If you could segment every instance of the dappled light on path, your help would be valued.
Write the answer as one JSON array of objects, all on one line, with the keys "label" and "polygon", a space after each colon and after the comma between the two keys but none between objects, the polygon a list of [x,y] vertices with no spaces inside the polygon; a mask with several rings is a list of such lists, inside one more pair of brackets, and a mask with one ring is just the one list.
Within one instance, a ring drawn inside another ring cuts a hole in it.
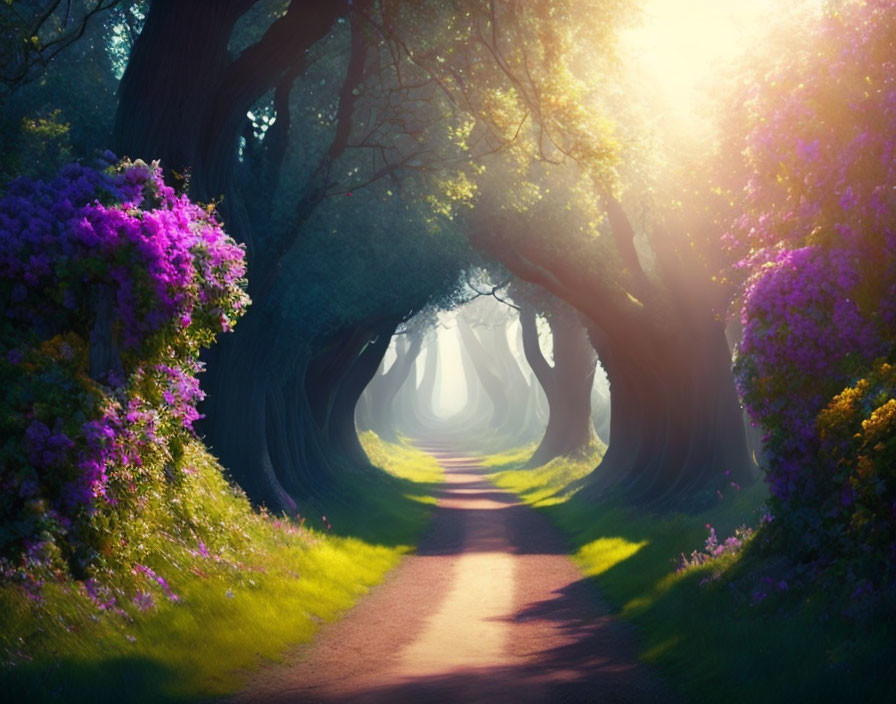
[{"label": "dappled light on path", "polygon": [[619,702],[670,701],[670,695],[655,676],[637,661],[635,642],[629,630],[609,616],[598,595],[569,558],[566,544],[546,519],[488,481],[477,461],[449,452],[433,442],[425,447],[445,467],[445,481],[437,494],[439,502],[432,524],[418,551],[340,622],[324,628],[315,642],[296,655],[295,663],[267,668],[235,702],[393,702],[598,701]]}]

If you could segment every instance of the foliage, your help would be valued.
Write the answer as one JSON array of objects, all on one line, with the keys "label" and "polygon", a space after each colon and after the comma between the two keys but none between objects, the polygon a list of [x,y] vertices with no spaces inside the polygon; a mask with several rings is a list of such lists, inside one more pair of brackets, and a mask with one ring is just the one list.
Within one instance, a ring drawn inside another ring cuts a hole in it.
[{"label": "foliage", "polygon": [[4,98],[0,118],[0,182],[5,183],[21,176],[37,179],[51,180],[63,165],[78,158],[85,159],[96,157],[107,147],[113,128],[117,83],[106,47],[107,30],[102,19],[98,17],[88,23],[82,36],[29,81]]},{"label": "foliage", "polygon": [[[688,702],[715,702],[721,690],[730,702],[784,702],[796,699],[890,701],[889,672],[895,642],[890,623],[893,602],[838,578],[820,580],[817,572],[794,567],[770,550],[770,517],[765,508],[769,493],[761,483],[743,491],[728,487],[716,505],[698,513],[654,512],[610,498],[596,504],[577,495],[577,472],[560,460],[534,471],[541,472],[540,486],[552,488],[548,497],[528,491],[532,470],[519,469],[530,454],[523,451],[496,459],[502,470],[491,478],[503,488],[522,487],[521,499],[547,514],[566,535],[573,547],[575,560],[615,613],[636,627],[642,658],[657,667],[670,686],[679,691]],[[702,542],[705,548],[687,560],[699,563],[680,570],[683,555]],[[738,526],[758,526],[749,537]]]},{"label": "foliage", "polygon": [[860,463],[873,476],[862,495],[891,496],[892,476],[869,468],[877,466],[861,443],[843,444],[846,428],[872,427],[877,442],[889,443],[886,407],[877,396],[854,408],[849,402],[869,384],[885,397],[892,392],[879,375],[881,360],[896,352],[896,229],[893,224],[896,213],[896,77],[893,38],[896,25],[896,5],[886,1],[848,3],[826,16],[804,48],[792,51],[750,93],[746,105],[751,123],[745,154],[752,175],[744,191],[744,211],[728,241],[749,274],[742,301],[743,338],[736,367],[738,381],[748,412],[767,431],[767,477],[778,503],[781,530],[789,528],[788,546],[806,558],[854,557],[868,536],[856,527],[859,522],[878,536],[890,534],[892,508],[877,499],[856,507],[855,471]]},{"label": "foliage", "polygon": [[4,0],[0,5],[0,29],[4,40],[0,46],[0,97],[14,90],[38,75],[41,68],[46,66],[58,55],[81,37],[91,20],[118,4],[122,0],[98,0],[94,2],[82,0],[70,0],[64,3],[59,0]]},{"label": "foliage", "polygon": [[615,149],[610,126],[603,121],[599,111],[589,109],[590,91],[600,84],[613,59],[614,33],[627,16],[626,4],[608,0],[539,0],[527,3],[459,3],[449,6],[383,2],[381,22],[392,37],[398,37],[396,52],[407,52],[414,64],[439,81],[440,88],[475,122],[464,142],[473,148],[483,144],[490,149],[519,145],[528,155],[553,160],[569,157],[593,170],[604,174]]},{"label": "foliage", "polygon": [[[458,196],[476,203],[475,211],[466,224],[477,245],[490,252],[512,249],[536,239],[540,247],[564,251],[592,242],[603,217],[599,191],[612,185],[622,148],[602,102],[615,70],[615,33],[633,13],[630,7],[614,0],[565,0],[558,2],[499,3],[461,2],[444,5],[384,2],[375,20],[386,38],[391,55],[396,61],[407,57],[406,74],[437,88],[435,97],[447,98],[446,109],[461,121],[449,131],[462,131],[460,159],[447,159],[448,164],[467,161],[467,175],[439,185],[450,203]],[[483,225],[483,218],[526,213],[526,227],[492,221]],[[591,250],[576,262],[594,268],[598,259]],[[611,261],[599,275],[619,278],[619,269]],[[544,218],[529,226],[536,214]]]},{"label": "foliage", "polygon": [[702,551],[692,550],[689,555],[681,554],[678,571],[682,571],[692,568],[702,566],[726,556],[734,556],[744,549],[754,534],[755,530],[744,525],[737,528],[733,534],[720,543],[715,528],[710,524],[705,524],[709,533]]},{"label": "foliage", "polygon": [[[154,702],[205,699],[234,692],[261,663],[281,660],[289,649],[310,641],[320,624],[338,617],[397,564],[421,530],[431,509],[427,503],[403,501],[399,492],[426,494],[437,473],[428,456],[410,449],[378,444],[383,463],[419,477],[425,484],[393,481],[386,472],[376,487],[368,486],[350,496],[356,520],[369,518],[374,503],[392,508],[388,521],[375,514],[392,534],[357,538],[349,521],[333,517],[333,531],[313,530],[304,524],[253,510],[244,494],[226,481],[222,469],[198,439],[189,439],[174,470],[183,476],[175,492],[162,483],[144,496],[139,515],[115,525],[115,539],[85,580],[59,579],[48,571],[37,600],[17,581],[0,580],[0,687],[14,701]],[[409,504],[423,511],[413,520],[406,520]]]},{"label": "foliage", "polygon": [[0,204],[0,292],[5,314],[0,323],[0,376],[3,382],[2,511],[4,556],[42,554],[55,539],[66,536],[56,547],[79,574],[111,537],[100,529],[106,520],[125,519],[161,483],[178,484],[174,468],[198,416],[195,404],[203,397],[195,375],[201,370],[198,352],[212,343],[216,334],[230,329],[247,304],[243,250],[224,233],[211,210],[200,207],[163,184],[158,166],[125,161],[113,166],[111,157],[101,169],[69,164],[50,183],[21,179],[10,184]]},{"label": "foliage", "polygon": [[826,506],[826,512],[841,516],[849,539],[848,547],[870,563],[865,571],[880,574],[896,559],[896,367],[885,362],[853,386],[838,394],[818,416],[817,425],[821,446],[820,459],[825,479],[830,483],[829,502],[839,501],[839,507]]},{"label": "foliage", "polygon": [[52,176],[60,165],[71,160],[70,123],[62,121],[61,111],[56,109],[47,114],[21,118],[20,138],[16,142],[17,157],[16,161],[19,168],[19,174],[32,177]]}]

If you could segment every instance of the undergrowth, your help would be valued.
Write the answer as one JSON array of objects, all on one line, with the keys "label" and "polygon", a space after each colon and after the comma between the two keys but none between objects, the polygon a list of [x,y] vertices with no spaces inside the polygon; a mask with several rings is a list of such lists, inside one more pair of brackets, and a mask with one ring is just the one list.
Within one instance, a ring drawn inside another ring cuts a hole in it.
[{"label": "undergrowth", "polygon": [[699,513],[655,512],[615,501],[587,502],[574,493],[593,466],[559,460],[534,470],[519,469],[526,452],[512,452],[489,458],[494,484],[517,493],[523,500],[546,513],[567,536],[574,548],[574,559],[610,603],[615,612],[636,627],[643,659],[658,668],[689,702],[890,701],[889,669],[896,644],[892,627],[892,607],[863,600],[863,594],[843,593],[828,583],[816,583],[777,555],[765,536],[767,490],[761,482],[745,490],[729,488],[715,506]]},{"label": "undergrowth", "polygon": [[425,487],[440,480],[440,470],[428,455],[407,447],[389,446],[374,436],[363,437],[372,460],[390,473],[369,469],[345,500],[355,506],[354,514],[338,511],[323,520],[323,530],[253,510],[243,494],[224,479],[219,465],[197,440],[186,448],[182,464],[189,469],[175,505],[160,494],[148,496],[138,520],[122,527],[99,567],[85,581],[48,573],[38,592],[7,581],[0,589],[0,687],[9,701],[134,702],[188,701],[227,694],[239,688],[259,662],[279,660],[293,647],[309,640],[320,624],[335,619],[384,576],[413,545],[429,514]]}]

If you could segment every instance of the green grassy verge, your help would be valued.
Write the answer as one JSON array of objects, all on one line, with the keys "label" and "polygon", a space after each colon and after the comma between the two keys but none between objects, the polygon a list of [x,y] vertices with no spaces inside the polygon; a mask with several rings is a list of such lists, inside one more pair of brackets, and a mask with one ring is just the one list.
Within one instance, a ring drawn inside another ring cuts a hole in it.
[{"label": "green grassy verge", "polygon": [[775,579],[777,561],[757,549],[761,533],[739,555],[728,555],[699,567],[677,572],[680,555],[702,547],[711,524],[722,541],[741,524],[756,526],[767,494],[762,483],[743,491],[728,490],[716,506],[698,514],[672,513],[657,514],[616,502],[592,503],[575,497],[573,488],[594,464],[558,461],[534,470],[521,470],[519,452],[488,458],[495,471],[490,477],[499,486],[515,492],[525,501],[548,514],[568,537],[574,549],[574,558],[620,616],[634,624],[639,635],[643,659],[657,667],[688,701],[705,702],[892,701],[888,675],[894,649],[893,627],[884,620],[866,619],[861,629],[843,620],[841,606],[820,590],[795,590]]},{"label": "green grassy verge", "polygon": [[188,487],[179,493],[190,505],[171,508],[148,496],[141,525],[130,525],[120,537],[123,545],[89,583],[63,578],[43,584],[39,602],[18,585],[0,586],[0,686],[7,701],[163,702],[190,701],[234,692],[260,662],[280,660],[289,649],[310,639],[320,624],[337,618],[385,575],[413,545],[429,516],[427,488],[441,480],[441,470],[431,457],[409,447],[388,446],[369,434],[363,440],[374,462],[388,471],[362,473],[342,503],[353,505],[353,512],[339,507],[326,519],[333,525],[329,532],[257,512],[223,478],[220,468],[199,443],[187,449]]}]

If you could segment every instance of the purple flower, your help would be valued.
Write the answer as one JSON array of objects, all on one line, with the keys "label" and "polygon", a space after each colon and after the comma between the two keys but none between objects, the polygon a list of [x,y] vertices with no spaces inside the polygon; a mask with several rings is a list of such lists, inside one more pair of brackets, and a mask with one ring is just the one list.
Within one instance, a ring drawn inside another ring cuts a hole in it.
[{"label": "purple flower", "polygon": [[851,186],[846,188],[840,198],[840,206],[845,211],[849,211],[858,206],[859,200],[852,187]]},{"label": "purple flower", "polygon": [[151,593],[140,590],[137,593],[133,598],[133,603],[142,613],[152,609],[155,605],[154,599]]},{"label": "purple flower", "polygon": [[156,582],[161,587],[163,591],[170,600],[175,603],[180,601],[180,597],[171,590],[166,580],[150,568],[137,562],[134,566],[133,571],[136,574],[143,574]]},{"label": "purple flower", "polygon": [[[31,509],[18,507],[18,503],[45,506],[41,520],[51,522],[55,532],[80,531],[83,521],[109,506],[133,500],[149,479],[143,461],[178,433],[190,433],[199,415],[196,406],[203,397],[197,378],[202,369],[196,358],[218,333],[228,330],[247,308],[245,250],[226,235],[214,214],[165,185],[158,164],[124,162],[105,172],[115,155],[106,154],[96,168],[70,163],[48,182],[20,179],[8,185],[0,199],[0,294],[13,339],[2,339],[5,362],[18,366],[5,397],[10,423],[24,429],[0,450],[0,467],[26,465],[20,473],[0,472],[0,486],[7,495],[28,501],[14,501],[13,514]],[[111,305],[111,328],[124,365],[108,371],[98,385],[86,378],[85,333],[94,326],[96,301],[104,299]],[[172,601],[178,599],[164,581],[158,583]],[[22,516],[10,515],[3,518],[14,522]]]}]

